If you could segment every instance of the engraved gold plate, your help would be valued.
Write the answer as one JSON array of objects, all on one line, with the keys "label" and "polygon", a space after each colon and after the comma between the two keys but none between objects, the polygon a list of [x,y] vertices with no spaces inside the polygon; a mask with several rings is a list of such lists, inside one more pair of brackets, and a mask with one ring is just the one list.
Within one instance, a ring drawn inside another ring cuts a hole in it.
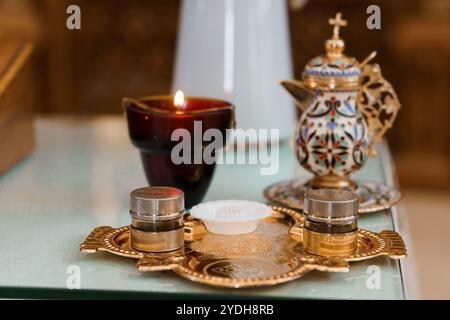
[{"label": "engraved gold plate", "polygon": [[192,281],[220,287],[241,288],[273,285],[298,279],[308,271],[313,270],[340,272],[348,271],[348,265],[342,261],[331,258],[315,259],[304,259],[304,254],[300,242],[296,241],[296,236],[301,233],[301,228],[303,219],[299,213],[293,210],[273,206],[273,213],[271,217],[261,220],[256,231],[252,233],[238,236],[220,235],[207,232],[201,222],[188,217],[185,222],[185,248],[176,251],[164,253],[150,253],[134,250],[130,245],[130,232],[128,226],[116,229],[109,227],[97,227],[80,246],[81,252],[92,253],[98,251],[105,251],[118,255],[130,258],[138,259],[138,270],[147,271],[172,270],[177,274]]},{"label": "engraved gold plate", "polygon": [[[357,188],[355,192],[359,197],[359,213],[365,213],[374,212],[387,209],[396,204],[401,198],[401,194],[397,189],[378,183],[363,181],[357,181]],[[296,180],[289,180],[276,183],[266,188],[263,195],[272,203],[278,205],[290,208],[296,210],[302,210],[304,194],[309,187],[307,182]]]},{"label": "engraved gold plate", "polygon": [[189,217],[185,221],[185,247],[176,251],[161,253],[152,253],[137,251],[130,246],[130,231],[129,226],[119,228],[101,227],[95,228],[80,246],[81,252],[90,253],[105,251],[117,255],[138,260],[137,266],[140,271],[156,271],[171,270],[177,274],[192,281],[218,287],[241,288],[275,285],[298,279],[307,272],[313,270],[332,272],[349,272],[349,262],[369,259],[384,255],[394,259],[406,257],[406,250],[402,239],[396,232],[388,231],[376,233],[361,229],[358,232],[358,247],[354,254],[341,257],[316,256],[305,252],[303,248],[303,219],[300,213],[290,209],[273,206],[273,215],[260,222],[256,231],[250,234],[229,236],[209,233],[200,221]]}]

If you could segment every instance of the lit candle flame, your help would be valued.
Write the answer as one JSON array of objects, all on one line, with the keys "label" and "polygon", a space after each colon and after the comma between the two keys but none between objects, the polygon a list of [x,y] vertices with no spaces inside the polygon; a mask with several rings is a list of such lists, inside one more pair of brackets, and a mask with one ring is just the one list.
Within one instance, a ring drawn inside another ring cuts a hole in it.
[{"label": "lit candle flame", "polygon": [[180,90],[178,90],[175,95],[174,100],[174,104],[176,107],[180,107],[183,108],[185,103],[185,100],[183,92]]}]

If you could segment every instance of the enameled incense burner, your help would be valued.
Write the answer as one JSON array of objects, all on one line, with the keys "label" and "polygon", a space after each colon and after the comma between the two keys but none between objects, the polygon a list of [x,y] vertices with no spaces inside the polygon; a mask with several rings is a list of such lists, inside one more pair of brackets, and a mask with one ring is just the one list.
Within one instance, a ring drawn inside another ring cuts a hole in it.
[{"label": "enameled incense burner", "polygon": [[302,113],[297,125],[291,144],[301,165],[314,174],[314,178],[309,182],[310,186],[317,188],[346,188],[355,189],[356,185],[349,177],[351,173],[361,168],[366,160],[367,156],[375,156],[376,152],[374,146],[392,125],[400,108],[400,104],[392,87],[382,76],[378,65],[367,63],[377,55],[374,51],[361,63],[354,58],[347,56],[343,53],[345,45],[344,41],[339,37],[339,28],[347,24],[339,12],[334,19],[330,19],[329,23],[334,26],[332,38],[325,42],[326,53],[311,60],[305,67],[301,81],[293,80],[281,81],[282,85],[294,98]]}]

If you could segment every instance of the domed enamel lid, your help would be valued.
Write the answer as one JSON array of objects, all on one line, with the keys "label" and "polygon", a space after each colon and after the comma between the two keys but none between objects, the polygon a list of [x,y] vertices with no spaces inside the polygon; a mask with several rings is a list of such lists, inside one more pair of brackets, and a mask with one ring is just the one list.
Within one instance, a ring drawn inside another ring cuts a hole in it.
[{"label": "domed enamel lid", "polygon": [[318,56],[309,61],[304,70],[303,74],[303,78],[307,86],[313,89],[351,89],[357,87],[361,71],[359,63],[355,58],[347,56],[343,53],[345,47],[345,43],[339,36],[340,27],[347,25],[347,21],[342,19],[342,13],[337,13],[335,18],[329,19],[329,24],[334,26],[332,38],[325,42],[326,54]]}]

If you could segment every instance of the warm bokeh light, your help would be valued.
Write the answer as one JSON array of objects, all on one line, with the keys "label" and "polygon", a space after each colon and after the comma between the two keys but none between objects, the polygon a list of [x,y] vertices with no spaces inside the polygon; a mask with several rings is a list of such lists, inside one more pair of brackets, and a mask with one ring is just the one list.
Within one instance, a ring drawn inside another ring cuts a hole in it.
[{"label": "warm bokeh light", "polygon": [[178,90],[175,95],[174,100],[174,105],[177,107],[184,107],[185,101],[184,95],[182,91],[180,90]]}]

